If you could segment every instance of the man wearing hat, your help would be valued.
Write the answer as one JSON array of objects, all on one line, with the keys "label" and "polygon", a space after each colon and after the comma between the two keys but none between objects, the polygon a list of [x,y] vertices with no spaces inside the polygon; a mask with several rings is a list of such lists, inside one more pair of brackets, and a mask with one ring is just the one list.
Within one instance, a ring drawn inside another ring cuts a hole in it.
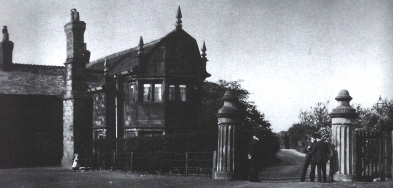
[{"label": "man wearing hat", "polygon": [[325,183],[327,178],[326,177],[326,164],[328,160],[328,156],[330,151],[329,149],[329,145],[321,139],[321,135],[317,133],[316,138],[317,142],[311,151],[312,158],[312,162],[314,165],[311,170],[314,171],[315,169],[315,165],[317,166],[318,178],[318,182],[321,182],[322,178],[321,175],[323,175],[323,182]]},{"label": "man wearing hat", "polygon": [[[301,182],[305,181],[306,173],[309,166],[312,160],[312,156],[310,152],[311,152],[312,148],[312,146],[316,144],[315,136],[314,134],[310,136],[309,136],[307,144],[309,146],[303,151],[306,152],[306,156],[304,161],[303,164],[302,173],[300,182]],[[310,171],[310,178],[311,182],[313,182],[315,177],[315,164],[314,166],[314,171]],[[313,168],[312,166],[311,168]]]},{"label": "man wearing hat", "polygon": [[257,182],[259,181],[258,176],[258,159],[257,155],[258,151],[259,138],[255,135],[254,135],[252,140],[249,142],[248,153],[248,158],[250,161],[250,176],[249,178],[250,182]]}]

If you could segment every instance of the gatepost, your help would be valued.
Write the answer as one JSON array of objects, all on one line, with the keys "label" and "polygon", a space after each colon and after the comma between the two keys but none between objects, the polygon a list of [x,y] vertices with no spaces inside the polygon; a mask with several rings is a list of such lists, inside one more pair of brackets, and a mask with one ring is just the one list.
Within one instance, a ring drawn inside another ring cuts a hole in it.
[{"label": "gatepost", "polygon": [[235,171],[234,166],[235,168],[235,128],[238,123],[238,119],[239,111],[236,106],[237,101],[238,103],[238,98],[232,94],[232,92],[228,90],[224,95],[225,96],[221,99],[225,102],[223,106],[216,115],[218,119],[218,144],[216,158],[216,170],[213,174],[213,179],[233,179]]},{"label": "gatepost", "polygon": [[337,158],[333,161],[337,161],[338,165],[334,165],[338,167],[338,168],[332,178],[336,181],[354,181],[356,174],[355,168],[356,164],[355,146],[354,125],[355,120],[358,115],[355,109],[350,106],[349,103],[352,99],[347,90],[341,90],[338,95],[335,99],[337,100],[339,105],[329,114],[332,120],[332,132],[331,137],[332,143],[331,143],[334,149],[334,152],[337,152]]}]

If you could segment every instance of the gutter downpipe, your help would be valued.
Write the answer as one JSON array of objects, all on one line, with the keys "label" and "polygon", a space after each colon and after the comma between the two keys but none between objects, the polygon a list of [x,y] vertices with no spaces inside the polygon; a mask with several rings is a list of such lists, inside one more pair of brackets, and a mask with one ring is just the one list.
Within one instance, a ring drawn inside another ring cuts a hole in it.
[{"label": "gutter downpipe", "polygon": [[118,134],[118,79],[116,75],[114,75],[115,80],[116,84],[115,82],[116,89],[115,92],[115,130],[116,146],[116,153],[118,149],[118,142],[117,144]]}]

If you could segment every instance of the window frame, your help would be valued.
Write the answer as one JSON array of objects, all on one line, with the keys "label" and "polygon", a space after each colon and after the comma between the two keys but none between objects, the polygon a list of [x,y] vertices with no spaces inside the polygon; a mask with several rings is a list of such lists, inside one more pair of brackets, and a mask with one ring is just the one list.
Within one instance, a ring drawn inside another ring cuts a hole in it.
[{"label": "window frame", "polygon": [[179,84],[179,92],[178,90],[179,94],[179,101],[182,102],[187,102],[187,85],[185,84]]}]

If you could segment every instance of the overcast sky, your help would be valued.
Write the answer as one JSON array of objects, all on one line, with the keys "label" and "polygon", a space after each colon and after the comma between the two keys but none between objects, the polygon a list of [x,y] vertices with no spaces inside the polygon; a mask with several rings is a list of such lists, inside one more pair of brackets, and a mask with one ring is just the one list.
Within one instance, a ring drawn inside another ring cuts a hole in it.
[{"label": "overcast sky", "polygon": [[352,103],[357,103],[370,108],[381,96],[393,100],[393,1],[387,0],[374,1],[370,0],[245,0],[208,0],[204,1],[186,0],[160,0],[156,1],[134,0],[0,0],[0,25],[8,25],[10,38],[15,44],[13,58],[15,63],[55,65],[63,65],[66,58],[66,40],[63,26],[70,20],[70,10],[75,7],[80,13],[80,17],[87,25],[85,40],[94,60],[116,52],[137,46],[140,35],[147,42],[160,38],[175,28],[177,6],[181,6],[183,17],[183,28],[197,40],[199,47],[206,41],[208,63],[207,71],[213,75],[207,81],[222,79],[229,81],[244,80],[242,86],[252,93],[250,98],[266,116],[275,132],[286,130],[294,123],[300,122],[298,117],[300,110],[305,110],[319,102],[331,101],[330,109],[337,106],[335,98],[341,89],[347,89],[353,98]]}]

